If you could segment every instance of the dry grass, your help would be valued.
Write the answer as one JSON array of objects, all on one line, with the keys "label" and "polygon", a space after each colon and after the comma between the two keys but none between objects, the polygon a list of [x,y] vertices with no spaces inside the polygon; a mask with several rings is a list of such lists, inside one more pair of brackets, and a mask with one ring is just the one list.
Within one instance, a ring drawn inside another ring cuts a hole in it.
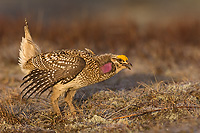
[{"label": "dry grass", "polygon": [[[98,92],[91,97],[84,101],[74,102],[80,112],[76,116],[72,116],[67,110],[69,110],[61,103],[61,108],[63,110],[63,117],[58,117],[52,113],[50,104],[48,100],[40,98],[38,99],[32,99],[28,101],[20,101],[17,91],[12,93],[7,93],[7,98],[1,99],[0,113],[1,121],[0,127],[1,131],[11,132],[22,131],[44,131],[48,132],[53,131],[66,132],[71,131],[75,131],[88,132],[86,131],[96,132],[109,131],[114,132],[143,131],[151,130],[152,131],[161,130],[166,131],[170,130],[172,131],[176,124],[176,130],[188,132],[194,131],[199,132],[199,122],[200,104],[199,100],[200,88],[200,83],[196,82],[166,83],[160,82],[152,85],[143,84],[139,87],[128,91],[124,90],[120,91],[110,91],[112,90]],[[187,128],[180,129],[180,127],[185,124],[194,127],[193,129]],[[186,123],[191,120],[194,123]],[[171,130],[170,127],[174,127]]]},{"label": "dry grass", "polygon": [[[48,51],[65,48],[77,48],[82,49],[86,47],[90,48],[97,53],[102,53],[109,52],[126,54],[134,66],[133,71],[125,71],[108,81],[88,89],[86,88],[79,91],[75,98],[74,104],[79,111],[76,116],[72,116],[69,112],[68,107],[64,104],[62,99],[60,99],[60,107],[63,112],[63,117],[58,117],[52,113],[52,108],[50,104],[50,100],[43,96],[40,98],[34,98],[27,101],[21,101],[19,94],[20,90],[19,86],[23,76],[17,64],[18,50],[23,32],[23,19],[14,20],[3,18],[0,21],[0,45],[2,49],[0,49],[0,68],[0,132],[67,132],[71,131],[90,132],[127,132],[131,131],[164,132],[198,132],[200,127],[199,113],[200,103],[199,99],[200,91],[200,85],[199,81],[200,77],[200,61],[200,23],[198,20],[176,21],[166,24],[156,24],[147,25],[146,28],[141,28],[138,24],[131,20],[126,19],[117,21],[109,21],[95,20],[91,19],[65,23],[60,21],[43,24],[30,21],[29,25],[33,38],[38,45],[42,47],[43,51]],[[108,88],[104,87],[109,84]]]}]

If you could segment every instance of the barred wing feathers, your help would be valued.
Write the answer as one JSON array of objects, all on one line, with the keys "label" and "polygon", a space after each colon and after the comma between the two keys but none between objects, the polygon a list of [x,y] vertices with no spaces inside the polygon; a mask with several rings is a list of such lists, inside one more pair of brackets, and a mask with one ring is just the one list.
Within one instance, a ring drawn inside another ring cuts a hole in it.
[{"label": "barred wing feathers", "polygon": [[63,84],[67,83],[72,80],[82,71],[86,64],[83,58],[66,54],[64,51],[60,51],[62,52],[55,52],[43,54],[41,54],[33,58],[32,57],[32,62],[35,67],[35,69],[33,70],[27,75],[23,78],[24,82],[20,86],[24,88],[21,93],[23,99],[26,95],[28,99],[30,97],[34,94],[36,95],[40,95],[44,92],[51,87],[52,87],[59,82],[62,81],[61,83]]}]

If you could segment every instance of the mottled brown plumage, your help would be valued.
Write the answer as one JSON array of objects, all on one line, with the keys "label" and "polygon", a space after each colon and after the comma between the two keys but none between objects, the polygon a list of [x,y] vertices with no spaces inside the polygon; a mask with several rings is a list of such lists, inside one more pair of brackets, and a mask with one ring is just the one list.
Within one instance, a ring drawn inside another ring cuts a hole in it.
[{"label": "mottled brown plumage", "polygon": [[[21,93],[23,98],[27,97],[28,98],[34,95],[40,95],[48,89],[51,89],[52,94],[51,98],[54,111],[59,115],[61,114],[59,108],[58,103],[58,99],[61,94],[65,92],[66,94],[65,100],[68,104],[72,113],[75,109],[72,103],[73,96],[75,95],[77,89],[96,83],[103,81],[113,76],[121,70],[126,68],[130,69],[131,64],[128,62],[128,58],[123,55],[106,54],[100,55],[95,55],[90,49],[80,50],[63,50],[44,53],[37,52],[39,47],[35,44],[33,42],[28,30],[27,21],[24,30],[25,28],[25,39],[23,37],[20,52],[20,64],[21,68],[27,75],[23,78],[24,82],[20,85],[23,89]],[[33,50],[37,50],[34,55],[29,56],[27,50],[29,44]],[[32,46],[38,47],[34,49],[34,47]],[[34,44],[35,45],[30,45],[30,44]],[[29,58],[22,58],[27,57]]]}]

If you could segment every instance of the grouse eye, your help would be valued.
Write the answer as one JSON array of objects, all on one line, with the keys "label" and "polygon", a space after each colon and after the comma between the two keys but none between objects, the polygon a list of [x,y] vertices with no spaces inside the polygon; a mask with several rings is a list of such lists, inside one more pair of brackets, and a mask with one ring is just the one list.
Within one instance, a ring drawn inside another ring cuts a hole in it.
[{"label": "grouse eye", "polygon": [[119,59],[120,62],[122,62],[122,59]]}]

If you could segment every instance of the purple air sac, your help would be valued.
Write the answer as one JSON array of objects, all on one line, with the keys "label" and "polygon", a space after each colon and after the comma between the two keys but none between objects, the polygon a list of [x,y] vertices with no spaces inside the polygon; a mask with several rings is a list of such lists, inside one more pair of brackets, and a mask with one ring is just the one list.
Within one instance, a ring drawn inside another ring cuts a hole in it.
[{"label": "purple air sac", "polygon": [[111,64],[110,62],[106,64],[100,67],[100,68],[104,74],[105,73],[110,72],[112,69],[112,62]]}]

